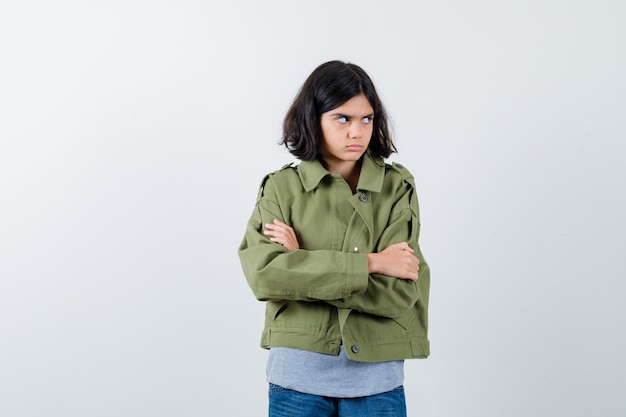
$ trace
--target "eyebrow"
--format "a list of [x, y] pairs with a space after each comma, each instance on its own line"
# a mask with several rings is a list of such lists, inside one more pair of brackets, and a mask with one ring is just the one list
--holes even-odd
[[[332, 116], [335, 117], [344, 117], [348, 119], [352, 119], [354, 116], [341, 113], [333, 113]], [[363, 116], [360, 118], [372, 118], [374, 117], [374, 113], [373, 112], [371, 113]]]

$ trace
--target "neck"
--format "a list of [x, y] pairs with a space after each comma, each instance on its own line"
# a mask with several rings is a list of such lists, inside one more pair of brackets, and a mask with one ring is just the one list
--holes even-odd
[[339, 174], [347, 183], [350, 187], [354, 193], [356, 190], [360, 174], [361, 168], [361, 160], [355, 161], [328, 161], [322, 160], [323, 166], [331, 173], [335, 174]]

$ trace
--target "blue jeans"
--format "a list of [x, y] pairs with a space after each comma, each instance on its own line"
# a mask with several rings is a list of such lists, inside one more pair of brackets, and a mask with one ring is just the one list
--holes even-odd
[[302, 393], [269, 383], [269, 417], [406, 417], [406, 405], [403, 385], [391, 391], [370, 396], [353, 398], [341, 398], [325, 397]]

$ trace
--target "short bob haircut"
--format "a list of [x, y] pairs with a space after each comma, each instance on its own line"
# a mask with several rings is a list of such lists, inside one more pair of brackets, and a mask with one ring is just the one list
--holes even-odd
[[373, 82], [364, 70], [357, 65], [334, 60], [324, 63], [313, 71], [304, 83], [287, 113], [283, 122], [283, 135], [280, 143], [285, 145], [291, 154], [303, 161], [315, 160], [319, 157], [323, 136], [321, 128], [321, 115], [340, 106], [350, 99], [361, 94], [365, 95], [374, 111], [372, 136], [368, 147], [375, 156], [386, 158], [397, 151], [389, 132], [389, 122], [384, 107], [377, 94]]

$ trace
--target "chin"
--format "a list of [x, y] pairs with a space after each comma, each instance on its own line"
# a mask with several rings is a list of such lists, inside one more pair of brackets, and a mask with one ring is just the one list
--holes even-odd
[[364, 149], [363, 151], [359, 152], [351, 152], [348, 156], [349, 159], [352, 160], [358, 160], [364, 155], [365, 151]]

